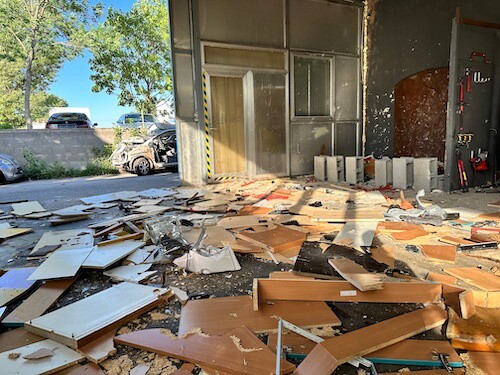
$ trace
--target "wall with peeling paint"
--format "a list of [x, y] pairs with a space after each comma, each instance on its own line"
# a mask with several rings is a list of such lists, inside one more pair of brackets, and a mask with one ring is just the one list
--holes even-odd
[[394, 87], [401, 80], [425, 69], [448, 66], [451, 31], [451, 26], [456, 7], [460, 7], [462, 17], [500, 23], [500, 5], [498, 0], [367, 0], [368, 5], [372, 5], [370, 17], [373, 22], [369, 22], [366, 38], [368, 42], [366, 75], [366, 99], [365, 106], [366, 122], [365, 133], [366, 139], [365, 154], [373, 153], [377, 157], [384, 155], [393, 156], [394, 106]]

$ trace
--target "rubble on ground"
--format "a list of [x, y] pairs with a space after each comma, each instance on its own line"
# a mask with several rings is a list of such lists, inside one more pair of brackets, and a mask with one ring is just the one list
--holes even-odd
[[[38, 242], [19, 248], [15, 267], [5, 268], [0, 275], [1, 323], [5, 332], [0, 334], [0, 358], [5, 357], [12, 371], [53, 373], [160, 374], [216, 373], [239, 374], [285, 373], [328, 375], [334, 373], [416, 372], [420, 370], [493, 374], [500, 361], [500, 284], [499, 267], [500, 213], [479, 211], [460, 207], [444, 209], [420, 192], [413, 198], [394, 190], [365, 190], [338, 183], [279, 179], [262, 181], [235, 181], [198, 188], [150, 189], [141, 192], [124, 191], [81, 198], [81, 204], [50, 212], [35, 201], [13, 203], [11, 212], [0, 224], [0, 239], [8, 243], [29, 234], [38, 234]], [[42, 226], [24, 224], [29, 220]]]

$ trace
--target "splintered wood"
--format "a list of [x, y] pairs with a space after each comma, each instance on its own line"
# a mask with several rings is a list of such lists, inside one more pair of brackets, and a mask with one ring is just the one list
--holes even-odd
[[477, 268], [469, 267], [464, 268], [448, 268], [443, 271], [451, 275], [456, 277], [461, 280], [484, 291], [500, 291], [500, 277], [494, 275], [486, 271]]
[[383, 289], [383, 280], [379, 275], [366, 271], [362, 266], [346, 258], [339, 257], [329, 259], [329, 264], [345, 279], [361, 291], [378, 290]]
[[264, 231], [254, 232], [248, 231], [238, 232], [237, 237], [245, 241], [273, 252], [279, 252], [290, 249], [294, 247], [299, 246], [306, 240], [306, 234], [301, 231], [291, 229], [286, 226], [278, 225], [276, 228]]

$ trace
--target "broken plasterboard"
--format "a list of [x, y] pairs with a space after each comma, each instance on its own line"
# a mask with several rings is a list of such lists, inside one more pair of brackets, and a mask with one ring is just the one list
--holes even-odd
[[83, 268], [105, 269], [121, 259], [127, 256], [145, 244], [143, 241], [125, 241], [124, 242], [116, 243], [104, 246], [99, 245], [95, 248], [82, 265]]
[[231, 271], [236, 271], [242, 269], [234, 253], [229, 246], [226, 246], [221, 249], [213, 247], [209, 247], [196, 251], [192, 250], [180, 257], [175, 259], [174, 262], [177, 266], [191, 272], [201, 274], [207, 274]]
[[95, 247], [87, 247], [87, 248], [68, 250], [58, 250], [54, 252], [30, 275], [29, 280], [38, 280], [59, 279], [73, 277], [79, 270], [82, 264]]
[[148, 271], [152, 264], [139, 264], [141, 265], [136, 265], [120, 266], [103, 272], [103, 275], [110, 277], [116, 281], [127, 281], [137, 283], [139, 283], [156, 274], [158, 271]]
[[84, 248], [94, 245], [93, 232], [95, 231], [85, 228], [77, 229], [55, 231], [49, 231], [44, 233], [30, 254], [30, 256], [44, 246], [55, 246], [59, 245], [58, 250], [67, 250]]
[[[58, 342], [48, 339], [7, 351], [0, 354], [0, 361], [2, 368], [1, 372], [5, 374], [27, 375], [40, 374], [49, 374], [65, 368], [77, 363], [84, 359], [82, 355], [71, 349], [66, 347]], [[40, 349], [47, 349], [53, 351], [54, 355], [38, 360], [29, 360], [22, 358], [35, 352]], [[9, 356], [14, 353], [20, 354], [17, 359], [10, 359]]]
[[40, 336], [52, 338], [72, 348], [76, 349], [92, 341], [97, 336], [97, 332], [105, 332], [117, 325], [121, 325], [160, 304], [160, 297], [169, 293], [169, 289], [163, 289], [131, 283], [124, 282], [37, 318], [25, 324], [25, 329]]
[[35, 201], [28, 201], [30, 202], [14, 203], [12, 205], [13, 211], [12, 209], [11, 213], [17, 216], [23, 216], [35, 213], [45, 212], [47, 210], [41, 206], [39, 202]]
[[346, 223], [340, 232], [338, 233], [333, 242], [335, 244], [352, 247], [357, 250], [363, 250], [363, 247], [370, 247], [372, 243], [378, 223], [379, 222], [365, 222], [360, 221], [356, 222], [350, 222]]

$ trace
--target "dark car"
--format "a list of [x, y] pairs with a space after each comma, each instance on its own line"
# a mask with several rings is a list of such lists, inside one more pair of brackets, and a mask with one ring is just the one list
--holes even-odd
[[96, 124], [93, 125], [89, 118], [88, 118], [86, 114], [82, 113], [70, 112], [65, 113], [56, 113], [51, 115], [46, 125], [46, 129], [63, 129], [86, 128], [90, 128]]
[[115, 149], [111, 157], [113, 165], [127, 171], [141, 175], [146, 175], [155, 170], [163, 170], [172, 167], [177, 167], [178, 162], [177, 157], [176, 134], [175, 127], [169, 127], [169, 130], [164, 130], [158, 135], [151, 137], [134, 137], [120, 142]]

